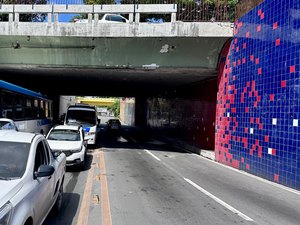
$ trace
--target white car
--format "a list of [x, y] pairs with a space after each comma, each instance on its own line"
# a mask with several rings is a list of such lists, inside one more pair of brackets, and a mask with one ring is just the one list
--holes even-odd
[[[129, 23], [129, 20], [126, 18], [118, 14], [104, 14], [102, 18], [100, 20], [99, 18], [99, 23]], [[75, 23], [88, 23], [88, 19], [75, 19]]]
[[0, 224], [9, 225], [41, 225], [51, 210], [58, 212], [62, 206], [63, 194], [63, 184], [65, 172], [66, 158], [65, 154], [54, 155], [51, 151], [46, 139], [42, 134], [38, 134], [21, 132], [1, 131], [0, 134], [0, 185], [1, 189], [0, 194]]
[[87, 143], [88, 139], [85, 139], [83, 129], [81, 125], [59, 125], [50, 129], [50, 130], [46, 137], [52, 151], [57, 152], [63, 152], [66, 156], [67, 163], [66, 161], [67, 166], [74, 166], [72, 165], [80, 166], [82, 169], [84, 166], [85, 160], [87, 152]]
[[15, 123], [12, 119], [4, 118], [0, 118], [0, 130], [11, 130], [18, 131], [17, 125]]

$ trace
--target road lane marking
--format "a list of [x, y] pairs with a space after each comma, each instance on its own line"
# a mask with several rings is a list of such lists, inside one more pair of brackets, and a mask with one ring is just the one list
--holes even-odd
[[94, 166], [93, 166], [95, 162], [95, 157], [93, 157], [93, 159], [91, 167], [88, 173], [88, 175], [84, 192], [80, 208], [79, 215], [77, 221], [77, 225], [87, 225], [88, 223], [89, 213], [90, 205], [90, 201], [92, 190], [93, 182]]
[[146, 152], [154, 158], [159, 161], [161, 161], [161, 159], [160, 159], [148, 150], [144, 149], [145, 153]]
[[101, 174], [100, 172], [101, 179], [100, 177], [101, 185], [101, 200], [102, 216], [102, 225], [112, 225], [112, 223], [110, 207], [109, 197], [108, 188], [106, 176], [105, 162], [104, 153], [103, 151], [100, 151], [99, 155], [100, 159], [100, 166]]
[[207, 161], [223, 167], [233, 171], [241, 174], [255, 179], [264, 183], [268, 184], [277, 188], [279, 188], [297, 195], [300, 195], [300, 191], [298, 191], [294, 189], [287, 187], [281, 184], [270, 181], [261, 177], [256, 176], [245, 171], [237, 169], [221, 163], [204, 157], [200, 155], [195, 154], [197, 157], [203, 159]]
[[226, 203], [209, 192], [202, 188], [198, 185], [192, 181], [186, 178], [183, 179], [200, 191], [220, 204], [226, 208], [231, 211], [235, 214], [236, 214], [242, 218], [247, 221], [254, 221], [254, 220], [244, 214], [233, 207]]

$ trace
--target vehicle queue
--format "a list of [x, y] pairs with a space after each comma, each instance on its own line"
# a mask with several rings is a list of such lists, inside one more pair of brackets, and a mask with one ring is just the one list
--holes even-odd
[[[0, 185], [3, 189], [0, 193], [0, 224], [13, 225], [41, 225], [51, 211], [58, 213], [62, 207], [63, 197], [63, 188], [64, 178], [67, 166], [75, 166], [81, 169], [85, 167], [86, 156], [89, 145], [96, 146], [97, 128], [100, 124], [100, 120], [97, 116], [95, 107], [84, 105], [73, 105], [69, 107], [65, 115], [63, 124], [50, 127], [51, 122], [46, 126], [42, 124], [42, 121], [48, 119], [53, 115], [52, 101], [48, 99], [40, 94], [0, 80], [0, 92], [2, 92], [1, 111], [3, 118], [0, 118]], [[109, 122], [107, 126], [110, 131], [116, 128], [120, 131], [121, 125], [118, 120], [112, 120], [117, 127]], [[34, 108], [30, 117], [26, 117], [29, 104], [38, 105], [34, 114]], [[12, 104], [21, 98], [20, 104], [16, 105]], [[4, 98], [10, 94], [11, 102]], [[35, 120], [35, 126], [33, 126], [32, 120]], [[31, 117], [36, 114], [35, 118]]]

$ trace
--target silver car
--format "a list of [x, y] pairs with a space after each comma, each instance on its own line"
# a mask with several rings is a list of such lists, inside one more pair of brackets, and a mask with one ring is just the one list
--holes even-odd
[[39, 134], [21, 132], [1, 131], [0, 134], [0, 185], [1, 189], [0, 194], [0, 225], [41, 225], [52, 208], [57, 213], [62, 206], [63, 192], [63, 184], [65, 172], [66, 156], [62, 154], [54, 156], [49, 147], [47, 141], [43, 135]]

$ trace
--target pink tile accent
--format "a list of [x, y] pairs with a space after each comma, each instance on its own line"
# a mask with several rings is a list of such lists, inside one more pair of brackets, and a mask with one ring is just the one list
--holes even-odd
[[248, 164], [246, 164], [246, 169], [249, 170], [250, 170], [250, 165]]
[[262, 73], [262, 68], [258, 68], [258, 75], [261, 75]]
[[279, 175], [278, 174], [274, 174], [274, 180], [275, 182], [279, 182]]
[[280, 38], [278, 38], [277, 40], [276, 38], [275, 46], [279, 46], [280, 44]]
[[260, 32], [261, 30], [261, 25], [258, 25], [257, 28], [257, 32]]
[[273, 30], [277, 29], [278, 27], [278, 22], [274, 22], [276, 23], [273, 23]]
[[295, 71], [295, 66], [293, 65], [294, 66], [290, 66], [290, 73], [294, 73]]
[[282, 80], [281, 83], [281, 87], [283, 87], [281, 88], [286, 87], [286, 80]]
[[265, 137], [265, 142], [269, 142], [269, 136], [267, 134]]

